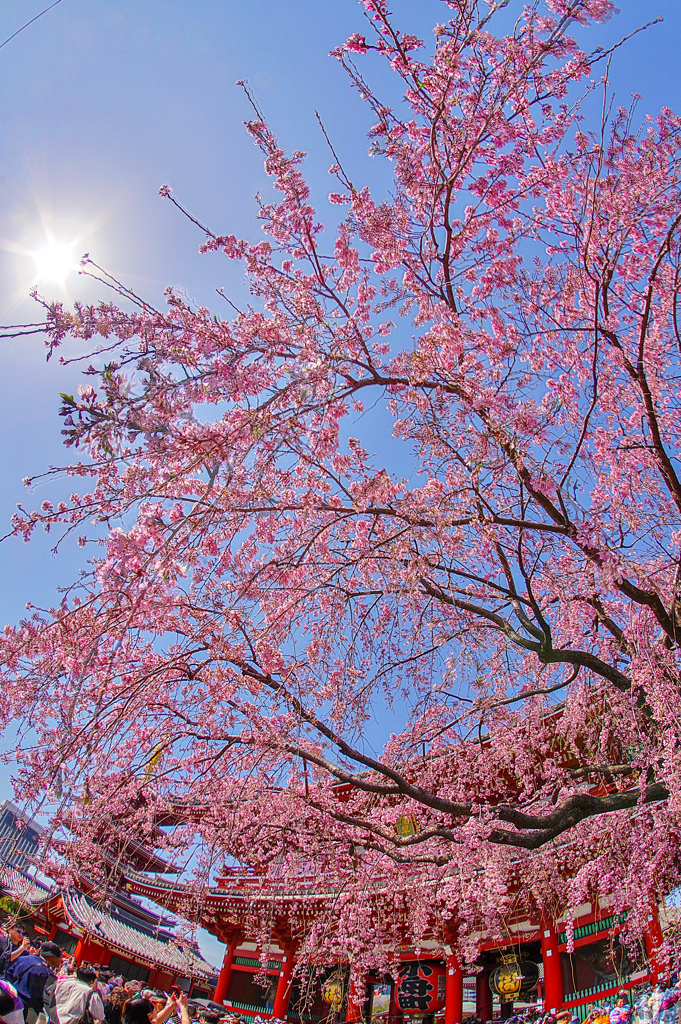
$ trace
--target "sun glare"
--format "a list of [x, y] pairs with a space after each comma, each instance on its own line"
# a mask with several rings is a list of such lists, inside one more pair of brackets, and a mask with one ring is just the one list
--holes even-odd
[[76, 261], [74, 257], [72, 246], [51, 242], [33, 253], [33, 257], [36, 268], [38, 279], [42, 281], [54, 282], [62, 284], [70, 273], [76, 270]]

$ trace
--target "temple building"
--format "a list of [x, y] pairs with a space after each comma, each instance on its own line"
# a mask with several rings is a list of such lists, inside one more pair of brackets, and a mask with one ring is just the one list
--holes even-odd
[[[8, 801], [0, 805], [0, 891], [20, 911], [30, 937], [35, 941], [50, 938], [77, 960], [100, 964], [125, 977], [168, 991], [171, 985], [177, 985], [194, 996], [209, 996], [217, 980], [217, 970], [203, 958], [195, 945], [174, 935], [175, 919], [146, 908], [141, 901], [117, 886], [110, 887], [105, 900], [98, 898], [85, 879], [80, 877], [80, 888], [60, 888], [36, 871], [41, 845], [42, 826], [24, 817], [15, 805]], [[157, 855], [136, 844], [129, 857], [135, 866], [158, 872], [169, 867]]]
[[[525, 1005], [538, 1005], [553, 1013], [567, 1008], [582, 1021], [591, 1003], [655, 979], [654, 952], [662, 940], [659, 922], [652, 913], [644, 946], [635, 951], [618, 940], [626, 916], [615, 915], [606, 901], [576, 907], [571, 920], [555, 923], [524, 917], [511, 920], [501, 941], [481, 942], [477, 974], [465, 974], [448, 946], [444, 958], [436, 956], [441, 944], [432, 941], [433, 957], [428, 958], [428, 941], [421, 941], [418, 960], [414, 949], [401, 949], [396, 976], [353, 976], [348, 965], [332, 965], [318, 980], [315, 992], [302, 999], [294, 973], [298, 936], [288, 927], [284, 908], [288, 898], [292, 907], [304, 899], [311, 914], [322, 909], [328, 895], [307, 885], [288, 897], [268, 888], [252, 871], [233, 868], [202, 894], [175, 881], [128, 872], [127, 883], [133, 892], [201, 925], [226, 944], [224, 960], [213, 998], [245, 1017], [258, 1015], [293, 1021], [351, 1021], [389, 1019], [390, 1024], [431, 1024], [436, 1018], [446, 1024], [459, 1024], [467, 1014], [475, 1013], [483, 1021], [490, 1021], [497, 1010], [503, 1020]], [[266, 973], [270, 986], [263, 986], [260, 950], [249, 929], [253, 908], [269, 902], [278, 909], [273, 945], [269, 947]], [[574, 935], [574, 951], [568, 952], [568, 926]]]
[[[504, 934], [488, 941], [479, 934], [479, 954], [474, 970], [466, 970], [436, 936], [420, 940], [418, 952], [407, 945], [396, 952], [394, 974], [357, 973], [348, 962], [323, 965], [302, 992], [295, 958], [311, 920], [332, 917], [333, 894], [318, 877], [302, 877], [286, 890], [263, 873], [246, 867], [227, 867], [208, 889], [179, 882], [176, 870], [153, 849], [129, 837], [104, 853], [110, 860], [106, 900], [102, 900], [86, 878], [78, 876], [78, 889], [60, 889], [31, 878], [14, 865], [22, 856], [35, 865], [35, 853], [26, 839], [28, 822], [18, 826], [24, 839], [11, 840], [4, 804], [0, 809], [0, 843], [7, 859], [0, 871], [0, 887], [27, 909], [36, 932], [55, 940], [79, 961], [88, 960], [165, 991], [174, 983], [195, 996], [211, 996], [246, 1020], [257, 1016], [305, 1024], [368, 1021], [401, 1024], [459, 1024], [472, 1012], [485, 1023], [497, 1015], [505, 1019], [526, 1006], [538, 1006], [554, 1014], [564, 1009], [584, 1021], [591, 1003], [656, 980], [655, 951], [663, 939], [658, 916], [651, 912], [645, 938], [638, 949], [618, 940], [626, 919], [605, 899], [573, 908], [569, 919], [555, 922], [523, 910], [507, 921]], [[168, 912], [204, 928], [226, 945], [220, 976], [189, 942], [180, 940], [170, 930], [175, 923]], [[273, 921], [265, 955], [254, 932], [256, 919]], [[195, 813], [182, 808], [161, 823], [171, 827]], [[38, 849], [41, 829], [33, 822], [34, 842]], [[161, 914], [147, 908], [150, 902], [164, 909]], [[305, 906], [305, 925], [298, 910]]]

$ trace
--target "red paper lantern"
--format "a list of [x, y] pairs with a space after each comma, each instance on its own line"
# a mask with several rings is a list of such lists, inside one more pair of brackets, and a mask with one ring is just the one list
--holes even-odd
[[446, 979], [444, 964], [432, 961], [414, 961], [403, 965], [398, 972], [396, 982], [396, 1002], [400, 1011], [407, 1013], [433, 1013], [444, 1007]]

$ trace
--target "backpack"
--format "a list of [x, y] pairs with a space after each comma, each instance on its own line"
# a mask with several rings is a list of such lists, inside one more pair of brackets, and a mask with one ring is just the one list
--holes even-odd
[[81, 1014], [74, 1024], [96, 1024], [95, 1019], [89, 1009], [91, 999], [95, 993], [94, 990], [90, 990], [86, 998], [85, 1005]]
[[44, 1011], [49, 1021], [56, 1024], [57, 1019], [55, 993], [57, 980], [57, 976], [53, 976], [47, 979], [43, 991], [43, 1001]]

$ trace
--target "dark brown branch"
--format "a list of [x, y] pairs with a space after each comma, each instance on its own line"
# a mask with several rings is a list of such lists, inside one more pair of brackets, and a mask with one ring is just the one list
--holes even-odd
[[545, 845], [582, 821], [592, 817], [633, 808], [637, 805], [663, 801], [669, 798], [669, 792], [664, 785], [657, 783], [647, 787], [643, 794], [638, 790], [598, 797], [587, 794], [578, 794], [568, 798], [554, 811], [545, 816], [528, 815], [511, 808], [498, 808], [496, 814], [499, 819], [521, 828], [535, 830], [529, 835], [502, 829], [494, 829], [489, 836], [489, 841], [495, 844], [519, 847], [529, 850], [535, 850]]

